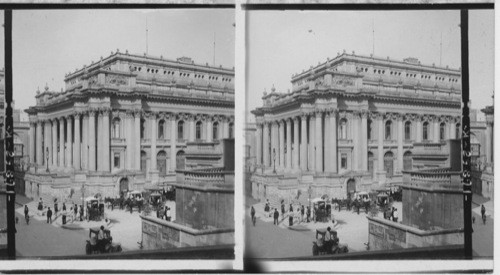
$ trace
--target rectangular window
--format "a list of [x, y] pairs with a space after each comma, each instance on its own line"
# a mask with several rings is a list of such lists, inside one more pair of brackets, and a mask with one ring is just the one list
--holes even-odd
[[119, 168], [120, 166], [120, 154], [118, 153], [114, 153], [114, 166], [115, 168]]
[[341, 168], [343, 169], [347, 169], [347, 154], [341, 154]]

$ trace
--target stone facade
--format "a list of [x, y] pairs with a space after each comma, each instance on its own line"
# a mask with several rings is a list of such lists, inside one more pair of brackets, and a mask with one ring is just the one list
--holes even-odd
[[371, 250], [379, 250], [463, 244], [464, 231], [463, 190], [461, 176], [461, 140], [455, 139], [446, 141], [445, 146], [440, 146], [442, 152], [437, 151], [434, 147], [430, 150], [426, 150], [426, 144], [417, 144], [418, 157], [423, 164], [425, 159], [432, 160], [435, 155], [447, 155], [442, 166], [436, 168], [433, 161], [427, 166], [423, 165], [421, 170], [403, 171], [403, 182], [401, 186], [403, 190], [402, 203], [402, 220], [396, 222], [376, 217], [369, 217], [369, 241]]
[[[141, 216], [142, 222], [142, 241], [145, 249], [156, 249], [174, 247], [224, 245], [225, 244], [234, 244], [234, 156], [234, 139], [224, 139], [220, 145], [221, 149], [223, 166], [217, 165], [207, 168], [192, 168], [184, 170], [177, 170], [177, 178], [176, 183], [172, 184], [176, 188], [175, 209], [176, 216], [174, 221], [165, 221], [158, 218]], [[196, 159], [191, 156], [197, 156], [206, 150], [201, 148], [195, 143], [188, 143], [187, 159]]]
[[175, 181], [175, 170], [185, 168], [185, 150], [188, 142], [202, 142], [211, 143], [233, 136], [234, 120], [234, 69], [195, 64], [190, 58], [184, 57], [175, 60], [117, 52], [65, 76], [66, 90], [54, 93], [47, 87], [36, 95], [36, 105], [26, 110], [30, 120], [29, 169], [25, 176], [26, 192], [29, 197], [42, 195], [79, 197], [83, 191], [86, 196], [99, 192], [104, 196], [117, 197], [122, 191], [135, 189], [140, 190], [148, 186], [161, 186]]
[[[254, 198], [262, 199], [272, 196], [291, 201], [290, 194], [311, 187], [314, 193], [320, 195], [324, 192], [333, 197], [346, 197], [350, 192], [363, 190], [375, 186], [400, 184], [402, 180], [402, 171], [411, 169], [414, 143], [435, 143], [460, 136], [461, 77], [460, 70], [424, 65], [414, 58], [397, 61], [344, 53], [301, 73], [292, 75], [292, 92], [278, 93], [274, 87], [268, 95], [264, 91], [263, 106], [252, 111], [256, 119], [256, 132], [255, 147], [257, 168], [252, 178]], [[323, 183], [331, 190], [324, 190]]]

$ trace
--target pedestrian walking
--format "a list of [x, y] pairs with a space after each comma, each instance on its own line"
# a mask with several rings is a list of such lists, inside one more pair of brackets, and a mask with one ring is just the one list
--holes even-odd
[[301, 221], [305, 220], [304, 219], [305, 209], [304, 205], [301, 205], [300, 214], [301, 212]]
[[291, 209], [291, 211], [289, 213], [289, 226], [293, 226], [293, 209]]
[[73, 207], [74, 215], [74, 219], [78, 218], [77, 217], [78, 212], [77, 205], [75, 202]]
[[59, 211], [58, 206], [57, 199], [54, 199], [54, 210], [55, 218], [57, 218], [57, 215]]
[[282, 216], [284, 216], [285, 212], [285, 208], [284, 203], [282, 200], [281, 207]]
[[486, 221], [486, 210], [484, 204], [482, 204], [481, 209], [481, 214], [483, 222], [484, 225]]
[[83, 221], [84, 214], [84, 210], [82, 205], [80, 205], [79, 209], [80, 221]]
[[25, 205], [24, 212], [26, 223], [28, 226], [29, 224], [29, 209], [27, 205]]
[[307, 208], [306, 217], [307, 215], [307, 223], [309, 223], [310, 222], [311, 210], [309, 205]]
[[274, 225], [278, 225], [279, 212], [278, 212], [277, 208], [275, 208], [274, 215]]
[[47, 223], [50, 223], [48, 222], [52, 223], [52, 211], [49, 206], [47, 213]]
[[255, 210], [253, 206], [251, 206], [251, 210], [250, 213], [253, 225], [254, 227], [256, 222], [255, 219], [256, 219], [255, 216]]

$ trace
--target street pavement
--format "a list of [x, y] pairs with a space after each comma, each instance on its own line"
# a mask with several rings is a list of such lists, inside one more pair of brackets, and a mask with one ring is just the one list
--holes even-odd
[[[36, 257], [84, 255], [86, 242], [89, 237], [89, 232], [88, 228], [94, 228], [103, 225], [110, 230], [113, 238], [113, 243], [120, 243], [122, 247], [123, 251], [129, 251], [138, 250], [139, 246], [138, 242], [141, 242], [142, 234], [141, 220], [139, 214], [136, 209], [132, 214], [128, 211], [116, 209], [112, 211], [109, 209], [105, 209], [105, 217], [111, 222], [107, 223], [104, 220], [100, 222], [75, 221], [66, 223], [67, 228], [63, 227], [59, 215], [50, 225], [46, 221], [46, 216], [39, 215], [35, 206], [36, 202], [32, 202], [28, 199], [21, 197], [18, 201], [18, 206], [15, 216], [19, 218], [19, 222], [16, 226], [17, 231], [16, 238], [16, 249], [18, 257]], [[30, 220], [29, 225], [26, 224], [23, 210], [24, 204], [29, 205], [30, 211]], [[169, 200], [166, 204], [172, 208], [172, 216], [175, 217], [175, 202]], [[156, 213], [151, 213], [151, 215], [156, 215]]]
[[[246, 257], [257, 258], [278, 258], [308, 256], [312, 256], [312, 243], [315, 238], [315, 229], [330, 227], [337, 231], [340, 243], [348, 246], [350, 252], [359, 251], [367, 251], [364, 243], [368, 242], [368, 222], [366, 215], [363, 211], [358, 215], [356, 212], [343, 210], [341, 212], [333, 211], [333, 217], [336, 222], [320, 223], [301, 223], [300, 226], [294, 226], [295, 229], [300, 228], [300, 230], [294, 230], [288, 227], [288, 218], [286, 213], [284, 220], [280, 212], [279, 225], [273, 225], [273, 218], [263, 211], [264, 207], [264, 203], [255, 203], [254, 207], [256, 211], [257, 221], [255, 226], [252, 225], [250, 215], [250, 208], [246, 207], [245, 220], [246, 223], [245, 246]], [[475, 258], [487, 258], [493, 256], [493, 220], [489, 216], [484, 226], [480, 215], [477, 214], [480, 207], [475, 207], [472, 212], [476, 219], [473, 225], [473, 249]], [[402, 202], [396, 202], [392, 205], [398, 209], [399, 221], [402, 221]], [[247, 205], [255, 202], [247, 201]], [[383, 213], [379, 213], [379, 217], [382, 217]]]

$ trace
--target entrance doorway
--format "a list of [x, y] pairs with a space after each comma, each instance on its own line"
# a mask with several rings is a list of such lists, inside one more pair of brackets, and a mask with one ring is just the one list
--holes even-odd
[[123, 194], [129, 191], [129, 185], [128, 178], [122, 178], [120, 181], [119, 187], [120, 195], [125, 195]]
[[355, 180], [351, 178], [347, 182], [347, 197], [350, 198], [353, 196], [356, 191], [356, 184]]

